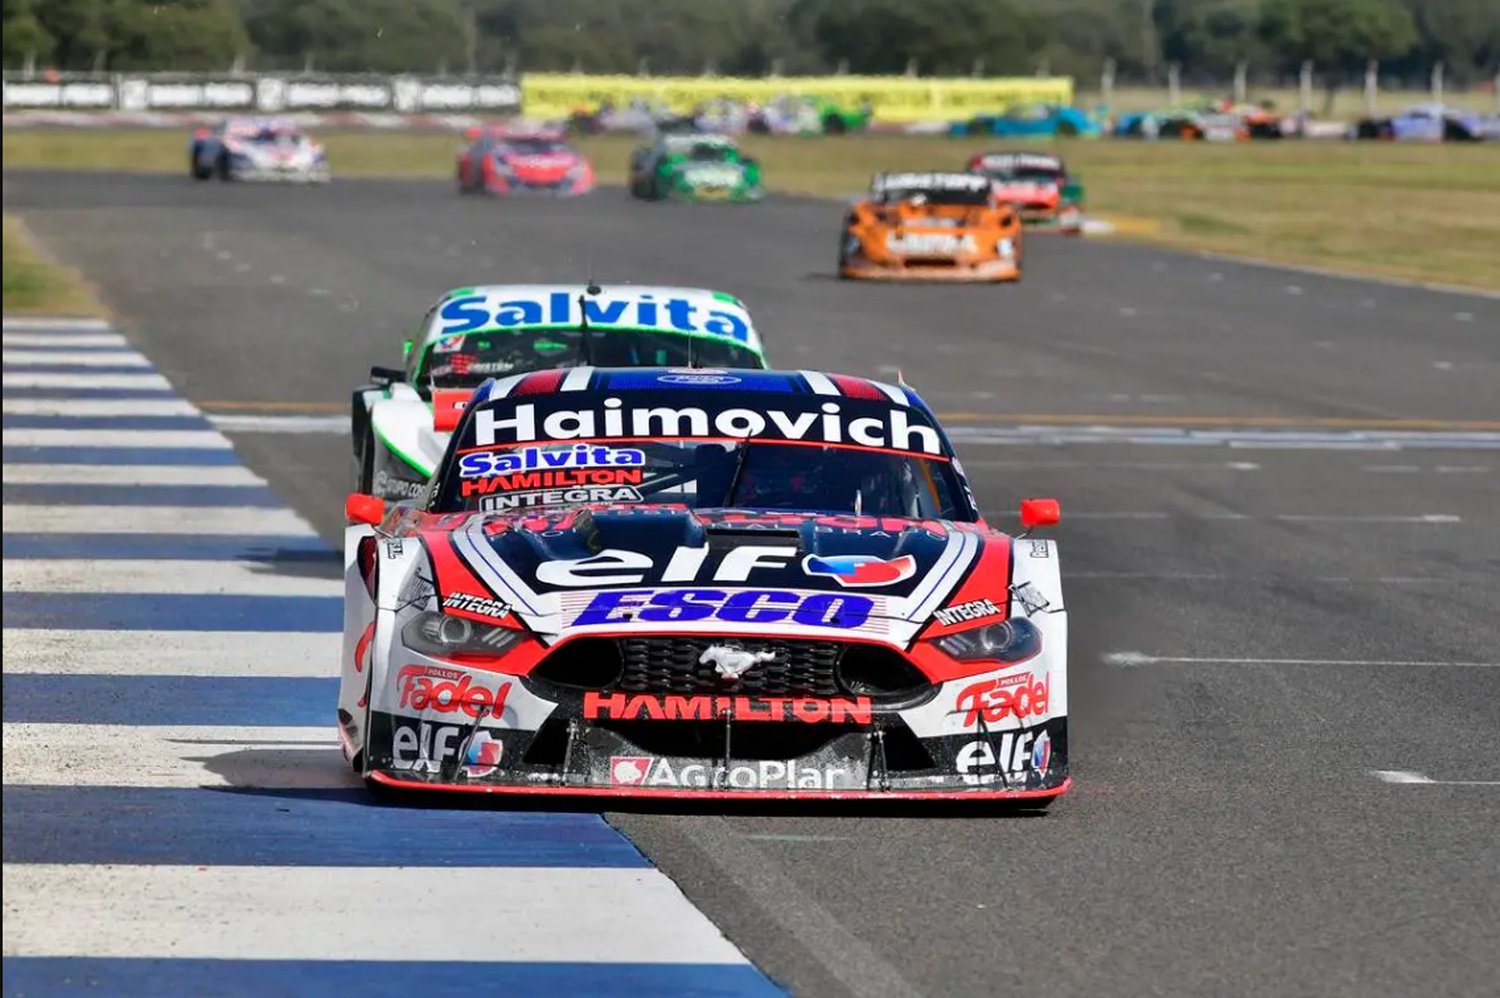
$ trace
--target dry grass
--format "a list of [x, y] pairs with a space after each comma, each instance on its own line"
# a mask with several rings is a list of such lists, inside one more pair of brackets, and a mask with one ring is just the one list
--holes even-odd
[[100, 316], [104, 312], [87, 284], [75, 270], [48, 261], [37, 252], [23, 223], [13, 216], [3, 215], [3, 310], [7, 315], [41, 314], [63, 316]]
[[[1204, 144], [1077, 141], [1056, 145], [1085, 183], [1091, 214], [1120, 221], [1127, 237], [1173, 246], [1271, 258], [1364, 273], [1500, 289], [1500, 146], [1295, 142]], [[746, 149], [761, 159], [770, 186], [785, 191], [840, 197], [864, 189], [872, 172], [884, 169], [960, 168], [971, 152], [1016, 144], [987, 140], [863, 135], [837, 139], [746, 139]], [[4, 135], [5, 166], [170, 171], [186, 176], [185, 136], [169, 132], [8, 131]], [[338, 176], [452, 177], [455, 136], [396, 133], [332, 133], [325, 136], [330, 162]], [[614, 136], [583, 140], [580, 145], [596, 164], [602, 183], [620, 183], [633, 137]]]

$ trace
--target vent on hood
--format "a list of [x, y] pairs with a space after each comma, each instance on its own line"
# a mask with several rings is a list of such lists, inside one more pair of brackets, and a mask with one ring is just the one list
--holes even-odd
[[710, 552], [719, 553], [741, 547], [754, 546], [795, 546], [799, 554], [803, 553], [803, 535], [799, 529], [762, 529], [715, 525], [704, 528]]

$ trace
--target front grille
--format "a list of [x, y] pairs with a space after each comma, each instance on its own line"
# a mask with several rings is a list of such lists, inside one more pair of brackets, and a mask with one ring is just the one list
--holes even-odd
[[[836, 666], [846, 646], [840, 642], [778, 639], [737, 639], [709, 636], [652, 636], [623, 638], [618, 641], [624, 668], [614, 689], [624, 692], [663, 694], [733, 693], [774, 697], [834, 697], [842, 694], [836, 676]], [[750, 652], [773, 652], [775, 659], [754, 664], [736, 680], [729, 680], [717, 673], [714, 662], [699, 662], [703, 654], [711, 645], [738, 647]]]

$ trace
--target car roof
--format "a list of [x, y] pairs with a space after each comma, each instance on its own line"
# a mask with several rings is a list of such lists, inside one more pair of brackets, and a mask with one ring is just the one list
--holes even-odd
[[1053, 155], [1022, 151], [1016, 152], [998, 152], [981, 154], [980, 163], [987, 169], [1063, 169], [1062, 158]]
[[738, 148], [738, 143], [734, 138], [725, 134], [693, 132], [694, 133], [667, 133], [662, 137], [664, 145], [669, 149], [685, 149], [700, 145], [705, 145]]
[[[584, 284], [501, 284], [469, 286], [448, 291], [433, 309], [424, 338], [424, 347], [446, 338], [470, 333], [554, 328], [577, 329], [584, 313], [579, 301], [582, 296], [591, 306], [589, 328], [594, 331], [641, 330], [727, 340], [763, 355], [762, 340], [744, 303], [731, 294], [711, 289], [679, 286], [624, 284], [595, 285], [598, 293], [590, 296]], [[457, 316], [473, 316], [485, 310], [496, 320], [505, 309], [505, 320], [474, 325], [474, 319]]]

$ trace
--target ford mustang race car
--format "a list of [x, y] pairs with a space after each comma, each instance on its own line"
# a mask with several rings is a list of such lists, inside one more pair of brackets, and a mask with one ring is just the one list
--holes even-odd
[[588, 193], [595, 188], [594, 170], [586, 158], [567, 143], [564, 134], [555, 130], [524, 130], [502, 127], [488, 130], [472, 129], [466, 136], [466, 145], [459, 152], [456, 166], [458, 189], [461, 194], [477, 192], [491, 194], [535, 193], [574, 196]]
[[760, 167], [756, 161], [744, 155], [733, 138], [719, 134], [665, 132], [658, 135], [652, 145], [634, 150], [629, 165], [629, 190], [633, 197], [648, 200], [709, 200], [742, 203], [760, 202], [764, 197]]
[[1068, 790], [1067, 624], [1055, 542], [1028, 535], [1060, 518], [1055, 500], [1024, 500], [1017, 537], [984, 522], [950, 443], [929, 408], [910, 388], [819, 372], [575, 368], [488, 380], [474, 392], [437, 393], [433, 421], [454, 432], [438, 471], [419, 497], [396, 504], [356, 493], [346, 501], [346, 609], [337, 726], [346, 759], [373, 786], [525, 794], [1018, 798], [1040, 804]]
[[228, 118], [209, 128], [197, 129], [190, 142], [189, 172], [195, 180], [206, 180], [216, 176], [223, 181], [275, 181], [301, 183], [327, 183], [331, 178], [324, 148], [306, 135], [293, 123], [277, 119], [257, 118]]
[[840, 240], [838, 268], [840, 277], [885, 280], [929, 280], [983, 282], [1019, 281], [1022, 271], [1022, 224], [1015, 209], [995, 195], [990, 178], [972, 173], [934, 172], [930, 173], [884, 173], [874, 176], [869, 197], [854, 204], [846, 218]]
[[988, 177], [993, 183], [995, 196], [1015, 207], [1025, 227], [1074, 235], [1082, 234], [1084, 221], [1082, 213], [1083, 188], [1078, 177], [1069, 175], [1061, 159], [1055, 156], [1028, 152], [976, 154], [969, 160], [968, 171]]
[[539, 370], [558, 370], [590, 364], [615, 366], [670, 365], [716, 368], [760, 368], [767, 367], [761, 340], [743, 303], [727, 293], [701, 289], [626, 285], [574, 286], [497, 285], [454, 289], [442, 297], [424, 316], [417, 338], [405, 341], [403, 368], [372, 367], [371, 382], [354, 389], [351, 409], [354, 489], [387, 499], [413, 498], [422, 491], [448, 444], [448, 433], [433, 429], [432, 398], [435, 389], [473, 389], [490, 377]]

